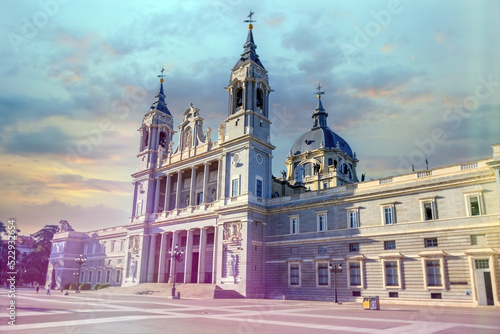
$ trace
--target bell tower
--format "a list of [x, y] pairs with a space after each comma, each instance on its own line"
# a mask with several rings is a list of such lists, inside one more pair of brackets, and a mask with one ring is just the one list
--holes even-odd
[[162, 69], [160, 77], [160, 86], [158, 92], [155, 96], [155, 100], [148, 111], [144, 116], [141, 127], [137, 130], [140, 132], [140, 139], [139, 152], [137, 155], [137, 164], [136, 171], [133, 175], [135, 188], [134, 193], [134, 206], [132, 212], [132, 217], [145, 215], [153, 212], [154, 206], [155, 184], [152, 176], [157, 168], [162, 157], [172, 150], [173, 144], [172, 138], [175, 133], [173, 129], [173, 117], [170, 112], [165, 101], [165, 97], [163, 85], [164, 69]]
[[272, 91], [269, 85], [269, 80], [267, 72], [255, 51], [257, 47], [254, 41], [252, 19], [253, 12], [250, 12], [249, 19], [244, 21], [249, 23], [247, 39], [244, 45], [244, 51], [231, 71], [229, 84], [226, 88], [229, 94], [228, 105], [228, 116], [219, 128], [223, 138], [220, 145], [224, 147], [226, 163], [224, 197], [235, 197], [248, 194], [253, 195], [258, 198], [271, 198], [272, 170], [272, 151], [275, 147], [270, 143], [269, 95]]
[[226, 89], [229, 95], [228, 112], [228, 117], [226, 120], [226, 140], [235, 139], [242, 136], [249, 135], [253, 136], [269, 144], [270, 139], [269, 102], [269, 95], [272, 91], [270, 86], [267, 72], [259, 58], [256, 52], [257, 47], [254, 40], [252, 31], [253, 27], [252, 23], [257, 21], [252, 20], [253, 13], [251, 12], [248, 20], [244, 21], [249, 23], [247, 39], [244, 45], [244, 51], [236, 64], [231, 70], [230, 81]]

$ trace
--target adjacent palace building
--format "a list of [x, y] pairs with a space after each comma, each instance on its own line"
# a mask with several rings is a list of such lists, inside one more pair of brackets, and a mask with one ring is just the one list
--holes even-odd
[[[364, 296], [379, 296], [384, 303], [475, 305], [499, 305], [500, 243], [500, 144], [494, 144], [492, 158], [368, 181], [356, 175], [357, 157], [346, 141], [329, 128], [319, 89], [316, 108], [312, 112], [312, 127], [295, 141], [285, 162], [287, 170], [278, 178], [272, 176], [273, 146], [270, 139], [269, 95], [272, 91], [266, 69], [258, 57], [250, 23], [243, 53], [231, 71], [228, 87], [228, 112], [215, 133], [209, 128], [204, 130], [201, 110], [192, 105], [185, 109], [177, 129], [166, 103], [162, 78], [155, 100], [142, 121], [136, 171], [132, 174], [134, 189], [130, 222], [125, 225], [88, 232], [76, 232], [65, 222], [54, 238], [47, 279], [54, 288], [73, 281], [77, 271], [81, 282], [127, 286], [148, 282], [170, 284], [175, 273], [176, 283], [209, 284], [252, 298], [277, 298], [332, 301], [334, 297], [335, 284], [340, 302], [361, 301]], [[169, 254], [176, 246], [184, 252], [184, 259], [175, 266]], [[88, 260], [81, 269], [74, 258], [81, 254]]]

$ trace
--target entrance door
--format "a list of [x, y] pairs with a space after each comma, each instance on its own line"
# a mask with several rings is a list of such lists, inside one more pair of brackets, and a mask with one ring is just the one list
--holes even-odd
[[196, 283], [198, 282], [197, 277], [198, 279], [198, 269], [199, 253], [197, 252], [193, 252], [192, 255], [192, 263], [191, 278], [190, 282], [192, 283]]
[[493, 291], [492, 286], [491, 275], [489, 265], [489, 259], [475, 259], [475, 269], [477, 285], [477, 289], [478, 305], [494, 305]]

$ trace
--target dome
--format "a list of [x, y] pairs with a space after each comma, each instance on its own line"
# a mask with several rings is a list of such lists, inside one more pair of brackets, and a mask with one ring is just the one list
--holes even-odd
[[302, 135], [296, 140], [291, 149], [291, 155], [298, 155], [303, 153], [307, 151], [311, 151], [322, 148], [336, 148], [338, 142], [340, 150], [344, 153], [351, 157], [353, 157], [352, 151], [348, 143], [341, 137], [334, 132], [328, 127], [316, 127]]

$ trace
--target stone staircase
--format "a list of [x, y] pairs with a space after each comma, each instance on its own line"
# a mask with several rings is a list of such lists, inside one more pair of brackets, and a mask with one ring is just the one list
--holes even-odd
[[234, 290], [225, 290], [221, 288], [218, 286], [216, 286], [214, 291], [214, 295], [213, 298], [216, 299], [227, 299], [246, 298], [238, 292]]
[[[225, 290], [214, 284], [184, 284], [176, 284], [176, 293], [180, 292], [181, 298], [219, 299], [246, 298], [238, 292], [233, 290]], [[112, 294], [123, 294], [144, 295], [167, 296], [171, 296], [172, 285], [167, 283], [142, 283], [137, 285], [125, 287], [111, 287], [95, 291], [95, 293]]]

